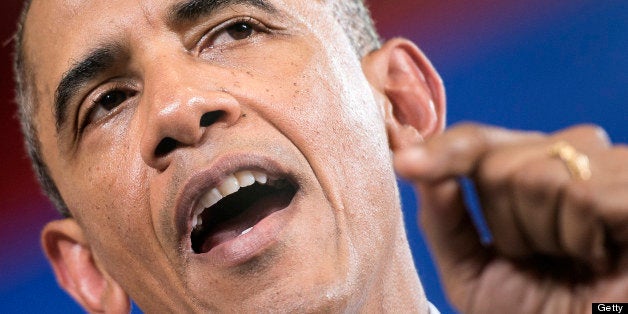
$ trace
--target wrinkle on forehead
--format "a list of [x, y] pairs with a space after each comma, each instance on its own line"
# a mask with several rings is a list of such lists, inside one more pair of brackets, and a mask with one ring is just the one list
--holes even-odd
[[[99, 0], [57, 0], [59, 1], [51, 0], [32, 0], [32, 3], [37, 3], [41, 1], [54, 6], [51, 8], [57, 8], [67, 12], [66, 17], [76, 16], [78, 14], [82, 11], [96, 4], [110, 4], [114, 1], [109, 0], [105, 1]], [[140, 0], [138, 1], [123, 1], [124, 6], [119, 8], [125, 10], [117, 10], [119, 14], [123, 11], [129, 12], [128, 6], [132, 4], [140, 7], [144, 15], [153, 19], [157, 16], [153, 3], [160, 3], [165, 1], [152, 1]], [[53, 2], [57, 2], [54, 5]], [[110, 5], [109, 8], [113, 8]]]
[[23, 49], [28, 68], [35, 69], [35, 84], [40, 92], [45, 92], [41, 100], [46, 103], [51, 103], [54, 89], [52, 87], [74, 62], [85, 53], [102, 42], [116, 41], [114, 37], [124, 36], [124, 29], [119, 28], [121, 24], [136, 26], [140, 24], [137, 20], [142, 18], [152, 27], [158, 18], [154, 3], [149, 1], [133, 1], [129, 3], [121, 1], [72, 0], [33, 0], [25, 22], [24, 42]]

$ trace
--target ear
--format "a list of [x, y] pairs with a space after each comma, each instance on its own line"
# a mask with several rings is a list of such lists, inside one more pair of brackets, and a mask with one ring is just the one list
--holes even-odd
[[442, 131], [445, 125], [446, 104], [444, 87], [441, 78], [427, 58], [412, 42], [397, 37], [387, 42], [379, 49], [365, 56], [362, 61], [363, 70], [374, 91], [376, 98], [381, 100], [391, 149], [395, 151], [421, 141]]
[[86, 310], [91, 313], [130, 313], [130, 299], [120, 286], [105, 272], [97, 265], [90, 247], [85, 239], [81, 228], [73, 218], [67, 218], [48, 223], [42, 233], [42, 245], [60, 286], [76, 300]]

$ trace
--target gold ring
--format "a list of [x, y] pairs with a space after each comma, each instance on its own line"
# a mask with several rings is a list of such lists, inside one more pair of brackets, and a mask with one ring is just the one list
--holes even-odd
[[589, 162], [589, 158], [585, 155], [579, 152], [571, 145], [564, 141], [559, 141], [551, 146], [550, 151], [550, 156], [560, 158], [566, 166], [572, 177], [585, 181], [590, 179], [591, 173]]

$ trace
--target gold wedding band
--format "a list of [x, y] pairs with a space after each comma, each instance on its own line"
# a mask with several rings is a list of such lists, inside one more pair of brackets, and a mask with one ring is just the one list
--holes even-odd
[[571, 145], [564, 141], [559, 141], [551, 146], [550, 151], [550, 157], [558, 157], [566, 166], [572, 177], [585, 181], [590, 179], [591, 173], [589, 162], [589, 158], [585, 155], [579, 152]]

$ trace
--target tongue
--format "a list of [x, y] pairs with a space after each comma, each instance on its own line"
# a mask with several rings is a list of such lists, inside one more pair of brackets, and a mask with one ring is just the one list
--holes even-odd
[[202, 246], [202, 252], [207, 252], [214, 247], [237, 237], [244, 231], [252, 227], [267, 216], [288, 206], [291, 200], [291, 193], [283, 192], [279, 192], [264, 196], [256, 201], [240, 214], [237, 216], [228, 220], [213, 228], [211, 232], [205, 240]]

